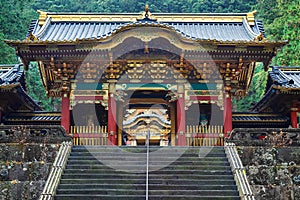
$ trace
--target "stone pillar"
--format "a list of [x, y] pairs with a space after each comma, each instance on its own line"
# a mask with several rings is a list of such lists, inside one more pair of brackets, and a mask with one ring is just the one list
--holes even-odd
[[64, 93], [62, 96], [62, 100], [61, 117], [61, 127], [62, 125], [65, 129], [67, 133], [70, 133], [70, 109], [69, 111], [70, 105], [70, 98], [68, 93]]
[[292, 128], [297, 128], [298, 126], [298, 122], [297, 113], [298, 109], [297, 105], [297, 101], [293, 101], [292, 106], [291, 104], [290, 114], [291, 124]]
[[180, 146], [186, 146], [186, 119], [185, 106], [184, 89], [184, 85], [178, 85], [178, 97], [176, 105], [176, 113], [177, 117], [176, 124], [177, 132], [176, 130], [177, 136], [177, 145]]
[[230, 92], [225, 92], [224, 99], [224, 137], [228, 137], [228, 136], [232, 130], [232, 102]]
[[117, 145], [117, 132], [116, 115], [116, 98], [115, 94], [116, 90], [116, 84], [115, 82], [111, 82], [109, 83], [108, 102], [108, 143], [111, 145]]

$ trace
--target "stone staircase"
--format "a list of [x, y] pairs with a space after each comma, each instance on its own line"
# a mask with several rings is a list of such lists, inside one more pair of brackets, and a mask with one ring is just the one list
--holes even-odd
[[[92, 199], [111, 200], [135, 200], [146, 199], [146, 165], [147, 151], [146, 147], [124, 147], [100, 146], [74, 146], [58, 187], [55, 200], [75, 200], [79, 199], [88, 200]], [[236, 185], [228, 162], [223, 147], [150, 147], [149, 162], [149, 200], [179, 200], [184, 199], [191, 200], [208, 199], [213, 200], [224, 199], [240, 199]]]

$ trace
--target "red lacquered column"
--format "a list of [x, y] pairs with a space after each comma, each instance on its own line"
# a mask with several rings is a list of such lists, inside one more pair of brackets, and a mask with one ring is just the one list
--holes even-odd
[[61, 117], [61, 127], [62, 125], [65, 129], [67, 133], [71, 133], [69, 132], [70, 130], [70, 109], [69, 111], [70, 103], [70, 99], [68, 94], [63, 94], [62, 98], [62, 102]]
[[231, 95], [228, 93], [227, 92], [224, 96], [224, 137], [228, 137], [228, 135], [232, 130], [232, 104]]
[[180, 146], [186, 146], [186, 119], [185, 106], [184, 93], [180, 93], [179, 95], [178, 93], [178, 99], [176, 104], [177, 108], [176, 110], [177, 118], [176, 123], [177, 131], [176, 131], [178, 139], [177, 140], [177, 145]]

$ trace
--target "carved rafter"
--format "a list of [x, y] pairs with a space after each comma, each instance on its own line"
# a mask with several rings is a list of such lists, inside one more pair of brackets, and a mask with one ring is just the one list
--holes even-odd
[[39, 65], [41, 72], [42, 78], [44, 85], [47, 90], [47, 95], [53, 97], [58, 97], [62, 95], [62, 93], [67, 93], [69, 94], [71, 90], [71, 80], [74, 79], [75, 75], [77, 71], [77, 66], [75, 63], [69, 62], [57, 62], [52, 56], [49, 62], [44, 62], [40, 61]]
[[55, 97], [60, 96], [62, 92], [70, 92], [70, 85], [71, 81], [77, 81], [87, 83], [104, 83], [111, 79], [115, 79], [121, 82], [127, 83], [132, 82], [155, 82], [160, 83], [165, 82], [173, 82], [176, 80], [184, 79], [195, 82], [215, 83], [223, 79], [225, 91], [229, 91], [235, 96], [244, 96], [250, 84], [255, 65], [255, 62], [244, 61], [242, 57], [235, 62], [215, 61], [217, 62], [207, 61], [197, 61], [188, 62], [184, 59], [174, 60], [155, 60], [151, 61], [143, 60], [130, 60], [102, 61], [101, 63], [89, 62], [85, 63], [75, 62], [64, 62], [56, 61], [52, 57], [49, 62], [43, 62], [39, 65], [42, 70], [42, 74], [47, 78], [42, 79], [48, 92], [48, 95]]
[[219, 62], [218, 64], [220, 73], [224, 82], [224, 87], [226, 92], [230, 92], [232, 95], [240, 97], [245, 96], [247, 91], [249, 88], [254, 70], [255, 66], [255, 63], [250, 61], [244, 61], [242, 57], [240, 57], [236, 62], [230, 61], [232, 62]]

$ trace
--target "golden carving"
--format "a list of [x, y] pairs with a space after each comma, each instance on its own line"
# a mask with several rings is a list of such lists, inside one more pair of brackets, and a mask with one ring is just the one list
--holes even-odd
[[136, 140], [140, 140], [145, 141], [148, 131], [150, 131], [150, 140], [154, 140], [162, 142], [162, 139], [168, 143], [171, 130], [171, 122], [169, 121], [169, 117], [166, 109], [158, 108], [153, 108], [149, 110], [145, 109], [127, 109], [124, 117], [123, 126], [123, 130], [126, 135], [127, 140], [131, 142], [136, 142]]

